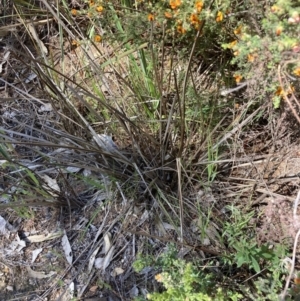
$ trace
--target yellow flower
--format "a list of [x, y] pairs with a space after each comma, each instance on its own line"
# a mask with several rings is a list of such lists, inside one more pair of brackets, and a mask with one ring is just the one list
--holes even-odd
[[169, 12], [165, 12], [164, 14], [166, 18], [171, 19], [172, 18], [172, 14]]
[[148, 14], [148, 21], [152, 22], [153, 20], [154, 22], [154, 15], [152, 14]]
[[275, 93], [276, 96], [283, 96], [284, 95], [284, 91], [280, 85], [278, 88], [277, 86], [277, 89]]
[[98, 43], [101, 42], [102, 38], [100, 35], [95, 35], [94, 37], [94, 41]]
[[282, 97], [286, 95], [289, 95], [293, 93], [295, 89], [294, 88], [292, 85], [290, 85], [287, 90], [286, 92], [281, 86], [277, 87], [277, 89], [275, 93], [276, 96], [280, 96]]
[[94, 6], [95, 5], [95, 1], [91, 0], [89, 2], [90, 7], [91, 6]]
[[271, 12], [274, 12], [272, 13], [277, 12], [281, 9], [277, 6], [277, 5], [273, 5], [271, 8]]
[[186, 29], [181, 25], [178, 25], [177, 28], [178, 33], [185, 34], [186, 33]]
[[283, 30], [283, 27], [281, 26], [279, 26], [277, 27], [275, 32], [278, 37], [282, 32]]
[[220, 11], [217, 13], [216, 22], [222, 22], [223, 20], [223, 13]]
[[71, 12], [72, 15], [75, 16], [77, 15], [77, 10], [76, 9], [72, 9]]
[[78, 41], [74, 40], [72, 40], [71, 43], [71, 47], [73, 50], [79, 46], [80, 45]]
[[196, 14], [192, 14], [190, 17], [190, 20], [191, 24], [196, 24], [200, 22], [200, 20], [199, 20], [197, 15]]
[[181, 5], [181, 0], [170, 0], [169, 3], [172, 9], [175, 9]]
[[288, 95], [292, 94], [295, 90], [295, 89], [293, 85], [289, 85], [287, 92]]
[[228, 48], [231, 49], [237, 44], [237, 40], [232, 41], [230, 44], [229, 42]]
[[300, 67], [297, 67], [293, 72], [293, 74], [297, 75], [295, 76], [300, 76]]
[[276, 5], [273, 5], [271, 8], [271, 12], [273, 13], [277, 13], [281, 11], [281, 8]]
[[256, 58], [257, 54], [248, 54], [247, 57], [248, 62], [254, 62], [255, 58]]
[[103, 6], [97, 6], [96, 9], [96, 11], [100, 13], [103, 12], [104, 9]]
[[235, 78], [236, 83], [240, 83], [240, 82], [242, 78], [243, 77], [239, 74], [235, 74], [233, 77]]
[[202, 1], [198, 1], [195, 3], [195, 7], [198, 13], [200, 13], [202, 10], [204, 5]]
[[242, 30], [242, 25], [238, 26], [234, 31], [234, 34], [238, 36], [239, 35], [241, 34]]
[[162, 274], [159, 274], [155, 275], [155, 280], [158, 282], [162, 282], [163, 281], [163, 277]]

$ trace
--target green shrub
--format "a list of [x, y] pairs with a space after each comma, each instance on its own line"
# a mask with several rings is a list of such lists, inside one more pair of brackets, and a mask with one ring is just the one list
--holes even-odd
[[238, 83], [243, 79], [247, 81], [249, 86], [256, 91], [252, 94], [264, 101], [266, 95], [272, 95], [274, 107], [278, 108], [281, 100], [293, 94], [300, 74], [299, 54], [300, 50], [299, 38], [300, 26], [300, 7], [299, 2], [278, 0], [272, 6], [266, 4], [265, 11], [258, 16], [254, 16], [254, 21], [252, 23], [243, 18], [238, 21], [238, 26], [232, 31], [233, 37], [232, 41], [223, 45], [224, 48], [232, 49], [234, 56], [231, 63], [237, 65], [238, 69], [235, 75], [236, 82]]
[[[162, 292], [154, 292], [147, 295], [147, 300], [162, 301], [176, 301], [187, 300], [194, 301], [227, 300], [240, 300], [242, 296], [241, 294], [230, 290], [225, 291], [215, 283], [213, 274], [200, 268], [195, 264], [176, 257], [176, 249], [171, 244], [167, 251], [159, 257], [156, 261], [152, 260], [152, 266], [161, 271], [160, 273], [156, 274], [155, 278], [157, 282], [161, 283], [164, 289]], [[137, 260], [134, 264], [134, 268], [140, 270], [144, 267], [143, 264], [149, 265], [150, 262], [148, 256], [143, 263], [142, 255], [139, 255]]]

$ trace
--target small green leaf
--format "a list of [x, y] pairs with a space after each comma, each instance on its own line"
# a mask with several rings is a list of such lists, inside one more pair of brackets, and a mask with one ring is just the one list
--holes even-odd
[[281, 100], [279, 96], [275, 96], [273, 99], [273, 105], [275, 109], [278, 109], [280, 106]]
[[252, 266], [256, 273], [259, 273], [260, 271], [260, 267], [256, 259], [252, 256], [249, 257], [251, 257], [252, 265]]
[[245, 261], [244, 257], [238, 257], [237, 263], [237, 267], [241, 267], [245, 262]]
[[38, 180], [32, 171], [28, 169], [25, 169], [25, 170], [28, 175], [32, 180], [35, 184], [36, 185], [38, 186], [39, 185], [39, 181]]
[[275, 256], [274, 255], [273, 253], [269, 251], [270, 252], [263, 250], [262, 250], [259, 252], [259, 256], [265, 259], [271, 259]]

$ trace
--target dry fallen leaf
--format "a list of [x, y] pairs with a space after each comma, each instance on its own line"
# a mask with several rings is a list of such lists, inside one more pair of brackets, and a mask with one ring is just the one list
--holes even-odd
[[34, 243], [35, 242], [43, 242], [43, 241], [55, 239], [61, 236], [62, 236], [63, 233], [60, 231], [58, 232], [51, 233], [47, 234], [37, 235], [28, 236], [27, 238], [30, 242]]
[[97, 269], [101, 269], [103, 266], [104, 258], [100, 257], [99, 257], [95, 259], [94, 264], [95, 268]]
[[48, 55], [48, 50], [44, 44], [39, 38], [35, 28], [33, 24], [31, 24], [27, 23], [26, 25], [33, 39], [36, 41], [40, 48], [42, 52], [46, 55]]
[[89, 291], [90, 291], [94, 293], [97, 291], [98, 287], [97, 285], [90, 287]]
[[66, 292], [63, 296], [64, 297], [60, 300], [62, 301], [66, 301], [73, 300], [74, 294], [75, 286], [74, 282], [71, 282], [69, 285], [69, 286]]
[[110, 233], [106, 233], [104, 237], [104, 251], [103, 249], [102, 253], [107, 254], [108, 250], [109, 251], [111, 247], [111, 235]]
[[52, 271], [48, 274], [43, 273], [45, 272], [40, 272], [34, 271], [28, 266], [26, 266], [26, 267], [29, 277], [33, 278], [40, 279], [48, 278], [56, 274], [56, 272], [54, 271]]
[[67, 167], [66, 170], [71, 173], [76, 173], [80, 171], [81, 169], [81, 167], [75, 167], [69, 166], [71, 167]]
[[109, 265], [114, 254], [114, 247], [111, 247], [111, 248], [104, 258], [98, 257], [100, 258], [96, 258], [95, 263], [95, 268], [105, 270]]
[[44, 104], [40, 107], [38, 111], [39, 113], [46, 112], [50, 112], [54, 109], [53, 108], [51, 103], [48, 103]]
[[114, 254], [114, 247], [111, 247], [111, 248], [105, 257], [104, 260], [102, 269], [105, 270], [109, 265], [111, 261]]
[[29, 83], [37, 77], [37, 74], [33, 73], [30, 73], [25, 80], [26, 85], [28, 83]]
[[46, 175], [41, 175], [41, 177], [45, 182], [48, 185], [42, 185], [52, 196], [56, 196], [58, 195], [54, 192], [60, 192], [60, 188], [58, 184], [57, 183], [56, 179], [53, 179]]
[[88, 270], [89, 274], [91, 272], [93, 265], [94, 267], [95, 259], [96, 255], [97, 255], [100, 248], [100, 247], [101, 246], [97, 247], [90, 257], [89, 259]]
[[124, 270], [121, 268], [120, 267], [116, 267], [111, 274], [112, 277], [115, 277], [119, 275], [124, 273]]
[[32, 258], [31, 263], [35, 263], [34, 262], [39, 254], [43, 251], [43, 248], [38, 248], [40, 249], [34, 249], [36, 250], [32, 251]]
[[1, 215], [0, 218], [0, 234], [7, 236], [9, 233], [8, 229], [6, 227], [7, 222], [6, 221]]
[[64, 230], [64, 234], [62, 238], [62, 246], [67, 260], [70, 265], [72, 265], [73, 260], [73, 256], [71, 247], [65, 231]]

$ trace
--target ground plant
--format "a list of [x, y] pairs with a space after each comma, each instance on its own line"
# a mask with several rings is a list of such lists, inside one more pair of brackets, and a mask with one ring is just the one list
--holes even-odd
[[191, 300], [297, 300], [300, 291], [298, 242], [300, 223], [297, 210], [300, 197], [299, 190], [300, 59], [300, 1], [218, 0], [85, 0], [29, 1], [17, 0], [0, 3], [0, 232], [3, 242], [0, 248], [1, 300]]

